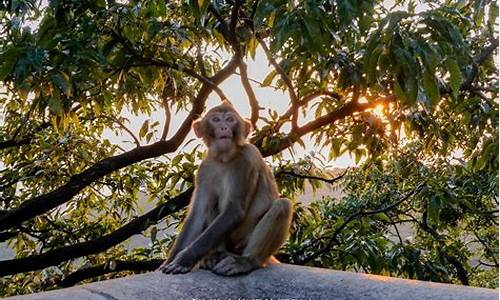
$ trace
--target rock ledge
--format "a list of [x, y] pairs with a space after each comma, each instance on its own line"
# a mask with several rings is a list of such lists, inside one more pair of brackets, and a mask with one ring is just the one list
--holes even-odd
[[421, 300], [426, 299], [451, 299], [455, 300], [498, 299], [498, 290], [466, 287], [462, 286], [410, 280], [308, 267], [280, 264], [255, 271], [248, 275], [235, 277], [222, 277], [202, 270], [182, 275], [165, 275], [159, 272], [153, 272], [47, 292], [15, 297], [9, 299], [45, 299], [50, 300], [77, 299], [100, 300], [131, 299], [200, 299], [223, 300], [227, 299], [238, 300], [272, 300], [326, 299], [331, 300], [339, 299], [348, 300], [379, 299], [383, 300], [398, 299], [408, 300], [413, 299]]

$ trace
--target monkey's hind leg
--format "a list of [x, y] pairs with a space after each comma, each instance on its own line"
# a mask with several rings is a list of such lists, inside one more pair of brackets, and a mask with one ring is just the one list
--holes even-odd
[[229, 256], [221, 260], [212, 270], [216, 274], [229, 276], [233, 275], [244, 274], [262, 266], [280, 247], [284, 243], [287, 238], [292, 216], [292, 207], [291, 202], [287, 199], [282, 198], [274, 201], [271, 207], [258, 223], [250, 235], [248, 243], [243, 252], [242, 256]]

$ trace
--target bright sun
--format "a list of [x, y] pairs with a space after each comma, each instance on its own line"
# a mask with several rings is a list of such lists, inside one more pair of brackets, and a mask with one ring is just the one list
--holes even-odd
[[379, 117], [383, 117], [384, 115], [384, 105], [382, 104], [377, 105], [372, 111], [373, 113], [374, 114]]

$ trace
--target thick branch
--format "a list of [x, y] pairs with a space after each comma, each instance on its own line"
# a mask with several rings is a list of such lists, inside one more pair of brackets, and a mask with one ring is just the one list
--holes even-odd
[[187, 205], [191, 196], [193, 189], [191, 188], [178, 196], [151, 210], [147, 213], [133, 220], [111, 233], [90, 241], [75, 244], [46, 252], [39, 255], [33, 255], [28, 257], [2, 261], [0, 261], [0, 276], [10, 275], [24, 272], [37, 270], [56, 265], [68, 260], [83, 256], [99, 253], [108, 249], [124, 241], [133, 235], [140, 233], [151, 225], [156, 223], [166, 216], [181, 209]]
[[[0, 217], [0, 230], [4, 230], [20, 224], [25, 221], [50, 210], [68, 201], [79, 192], [94, 181], [112, 172], [146, 159], [155, 157], [175, 151], [182, 143], [189, 132], [193, 121], [199, 117], [203, 111], [207, 97], [213, 89], [213, 85], [203, 84], [197, 96], [194, 101], [192, 109], [175, 134], [169, 141], [159, 141], [150, 145], [138, 147], [119, 155], [107, 158], [95, 164], [79, 174], [72, 176], [69, 182], [51, 192], [25, 201], [17, 208], [9, 211], [4, 215]], [[218, 84], [231, 75], [238, 66], [239, 59], [235, 55], [227, 66], [220, 70], [215, 76], [211, 78], [211, 81]]]
[[4, 242], [18, 235], [20, 233], [16, 231], [7, 231], [5, 232], [0, 232], [0, 243], [3, 242]]
[[16, 147], [24, 145], [29, 144], [31, 140], [31, 138], [23, 138], [25, 139], [16, 140], [18, 139], [13, 139], [0, 142], [0, 150], [12, 147]]
[[[369, 103], [359, 103], [349, 102], [342, 107], [305, 124], [276, 142], [274, 147], [261, 150], [263, 156], [269, 156], [280, 152], [289, 147], [293, 144], [301, 137], [317, 129], [353, 114], [354, 113], [363, 111], [375, 107], [380, 104], [395, 101], [393, 96], [388, 96]], [[252, 141], [258, 145], [259, 141]]]
[[260, 107], [254, 92], [249, 81], [246, 64], [242, 60], [239, 65], [241, 82], [244, 88], [248, 98], [249, 104], [251, 108], [251, 115], [250, 120], [254, 128], [256, 127], [256, 122], [258, 121], [259, 115], [259, 111]]
[[152, 271], [158, 268], [164, 260], [156, 259], [151, 260], [135, 261], [127, 261], [119, 260], [113, 261], [113, 266], [109, 263], [103, 264], [81, 269], [70, 274], [59, 282], [58, 285], [62, 287], [69, 287], [75, 285], [75, 284], [84, 280], [93, 278], [104, 275], [109, 273], [113, 273], [123, 271], [132, 271], [136, 272], [147, 271]]
[[[454, 267], [456, 271], [457, 277], [463, 285], [469, 285], [468, 272], [460, 261], [453, 255], [445, 251], [440, 252], [450, 264]], [[445, 244], [445, 237], [438, 233], [435, 229], [428, 225], [427, 219], [428, 213], [427, 206], [427, 202], [424, 202], [423, 212], [422, 217], [422, 221], [417, 222], [420, 228], [432, 236], [436, 241], [440, 245], [444, 248]]]
[[[3, 141], [0, 142], [0, 150], [6, 149], [12, 147], [16, 147], [28, 144], [31, 142], [32, 138], [30, 137], [20, 139], [16, 139], [15, 137], [11, 139]], [[50, 126], [50, 122], [45, 122], [47, 123], [43, 123], [35, 129], [35, 133], [46, 128]]]

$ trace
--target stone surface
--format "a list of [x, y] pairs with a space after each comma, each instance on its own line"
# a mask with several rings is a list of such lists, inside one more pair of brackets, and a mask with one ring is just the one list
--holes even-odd
[[259, 299], [264, 300], [335, 299], [349, 300], [378, 299], [382, 300], [399, 299], [409, 300], [414, 299], [422, 300], [427, 299], [437, 300], [442, 299], [465, 300], [484, 299], [498, 299], [498, 290], [466, 287], [462, 286], [410, 280], [308, 267], [279, 264], [255, 271], [248, 275], [233, 277], [222, 277], [202, 270], [182, 275], [165, 275], [159, 272], [153, 272], [112, 280], [104, 281], [48, 292], [10, 298], [9, 299], [45, 299], [49, 300], [76, 299], [103, 300], [124, 299], [181, 299], [244, 300]]

